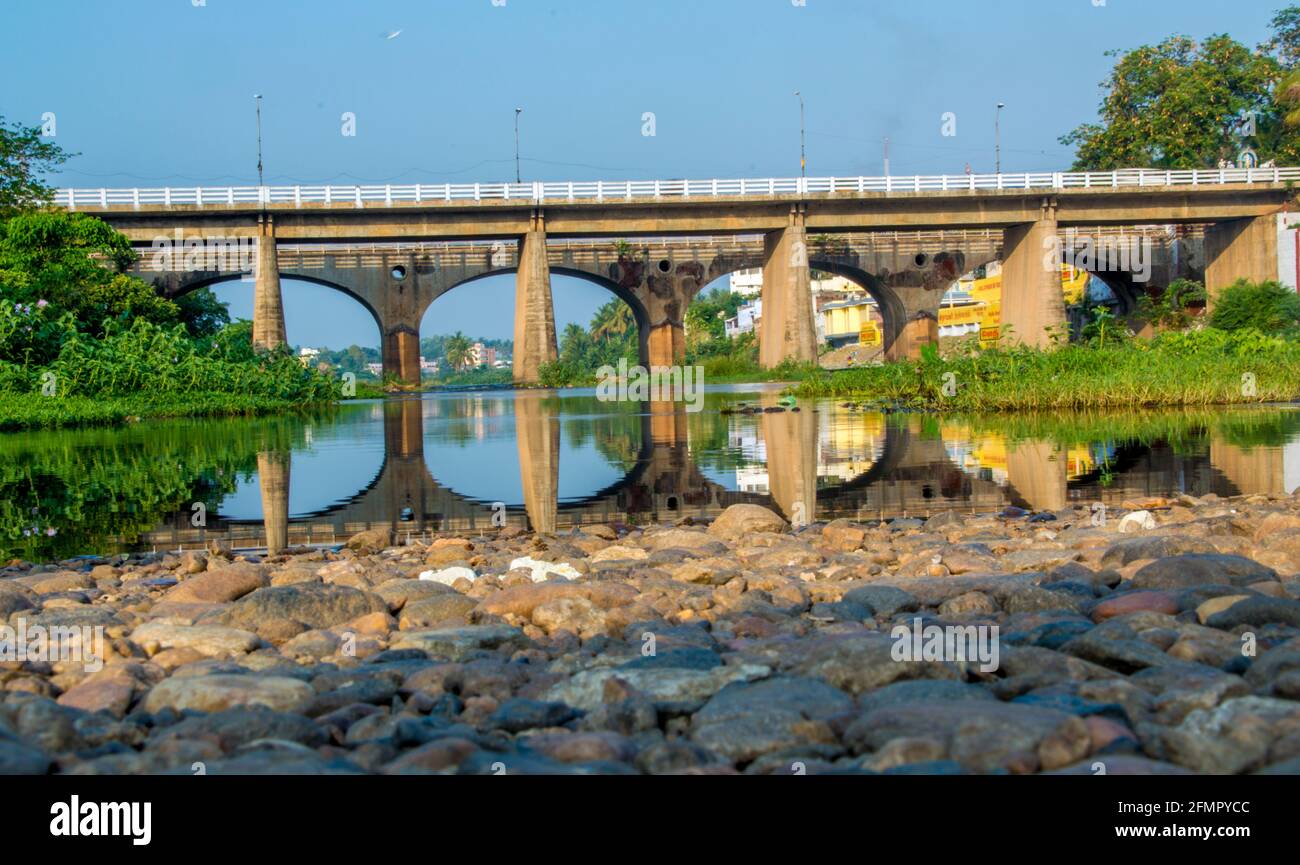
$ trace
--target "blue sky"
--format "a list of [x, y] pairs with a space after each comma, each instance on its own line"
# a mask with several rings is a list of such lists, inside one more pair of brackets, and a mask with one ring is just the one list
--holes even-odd
[[[0, 111], [7, 119], [38, 125], [44, 112], [56, 114], [58, 144], [79, 154], [54, 181], [59, 185], [98, 187], [252, 183], [257, 179], [253, 93], [263, 93], [263, 147], [267, 183], [495, 181], [514, 178], [513, 108], [521, 105], [521, 154], [524, 179], [603, 179], [795, 175], [799, 169], [799, 89], [805, 98], [809, 174], [881, 174], [883, 137], [890, 136], [892, 174], [993, 170], [995, 104], [1001, 100], [1004, 171], [1068, 168], [1072, 155], [1057, 137], [1095, 117], [1100, 83], [1114, 63], [1104, 52], [1155, 42], [1174, 32], [1197, 37], [1226, 32], [1251, 46], [1267, 38], [1267, 22], [1282, 0], [1042, 0], [760, 0], [418, 0], [274, 0], [133, 0], [129, 5], [68, 0], [23, 0], [6, 4], [4, 50], [0, 55]], [[349, 299], [322, 287], [286, 283], [289, 341], [315, 345], [378, 344], [374, 322]], [[473, 335], [510, 336], [513, 279], [475, 281], [435, 302], [422, 327], [425, 334], [461, 329]], [[579, 279], [554, 279], [557, 322], [584, 321], [609, 294]], [[233, 282], [221, 290], [237, 316], [251, 314], [251, 285]], [[341, 135], [343, 112], [356, 114], [356, 136]], [[956, 114], [956, 136], [942, 135], [944, 112]], [[655, 114], [655, 136], [642, 135], [644, 112]]]

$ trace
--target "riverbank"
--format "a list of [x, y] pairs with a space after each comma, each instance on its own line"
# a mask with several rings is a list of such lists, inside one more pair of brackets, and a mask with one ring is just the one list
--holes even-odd
[[[1099, 518], [1088, 502], [1051, 513], [937, 514], [885, 524], [831, 523], [794, 530], [775, 513], [754, 505], [732, 506], [709, 525], [592, 525], [566, 536], [531, 535], [515, 528], [394, 547], [386, 529], [362, 533], [338, 551], [301, 549], [264, 557], [213, 551], [75, 559], [42, 567], [16, 562], [0, 570], [0, 602], [11, 628], [101, 627], [107, 638], [103, 668], [6, 658], [0, 706], [0, 772], [114, 773], [205, 772], [527, 773], [1095, 773], [1099, 761], [1108, 774], [1300, 772], [1300, 496], [1209, 497], [1127, 502]], [[963, 659], [914, 628], [921, 621], [982, 635]]]
[[1249, 332], [1207, 331], [1169, 334], [1151, 341], [1134, 340], [1107, 346], [1074, 344], [1046, 350], [1019, 349], [974, 351], [946, 358], [934, 354], [919, 361], [907, 361], [805, 376], [793, 392], [804, 398], [848, 398], [875, 407], [903, 407], [955, 411], [1034, 411], [1222, 405], [1294, 401], [1300, 398], [1300, 343]]
[[47, 397], [36, 394], [0, 394], [0, 432], [28, 429], [82, 427], [128, 423], [142, 420], [193, 417], [235, 417], [317, 410], [332, 403], [307, 403], [241, 394], [199, 392], [185, 395], [90, 397]]

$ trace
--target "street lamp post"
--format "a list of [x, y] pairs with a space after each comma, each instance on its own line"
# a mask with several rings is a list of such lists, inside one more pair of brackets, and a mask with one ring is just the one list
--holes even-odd
[[257, 143], [258, 159], [257, 164], [259, 189], [263, 184], [262, 138], [261, 130], [260, 113], [260, 107], [262, 98], [262, 94], [255, 94], [256, 117], [257, 131]]
[[799, 98], [800, 110], [800, 133], [801, 155], [801, 177], [806, 177], [806, 161], [805, 138], [805, 119], [804, 101], [800, 91], [797, 90], [793, 93]]
[[997, 102], [997, 110], [995, 114], [995, 173], [1000, 175], [1001, 171], [1000, 150], [1000, 113], [1006, 104], [1002, 102]]
[[522, 111], [522, 107], [516, 107], [515, 112], [515, 151], [516, 173], [516, 182], [521, 183], [519, 148], [519, 116]]

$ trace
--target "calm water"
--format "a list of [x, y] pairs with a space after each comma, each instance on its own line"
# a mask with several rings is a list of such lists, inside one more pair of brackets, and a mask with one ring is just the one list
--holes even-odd
[[260, 419], [159, 421], [121, 428], [0, 434], [0, 559], [43, 560], [127, 550], [194, 548], [216, 537], [254, 548], [340, 541], [365, 527], [392, 526], [403, 536], [491, 527], [494, 520], [552, 532], [591, 522], [643, 523], [715, 514], [734, 502], [771, 506], [795, 522], [847, 516], [872, 521], [952, 509], [987, 512], [1010, 506], [1051, 511], [1082, 502], [1119, 503], [1178, 494], [1290, 493], [1300, 486], [1300, 411], [1293, 407], [1112, 415], [993, 417], [864, 413], [830, 401], [800, 403], [800, 411], [756, 412], [777, 405], [779, 388], [744, 385], [709, 390], [703, 412], [689, 413], [670, 404], [599, 402], [592, 391], [492, 391], [349, 403], [312, 416]]

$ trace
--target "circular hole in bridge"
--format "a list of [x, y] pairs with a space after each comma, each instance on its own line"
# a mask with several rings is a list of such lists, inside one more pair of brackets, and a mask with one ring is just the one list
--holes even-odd
[[392, 268], [391, 273], [392, 279], [400, 281], [406, 278], [407, 271], [404, 265], [397, 265]]
[[672, 266], [671, 260], [663, 259], [658, 262], [657, 266], [660, 272], [667, 273], [671, 270]]
[[914, 255], [914, 261], [917, 267], [923, 266], [928, 262], [928, 257], [925, 253], [921, 252]]

